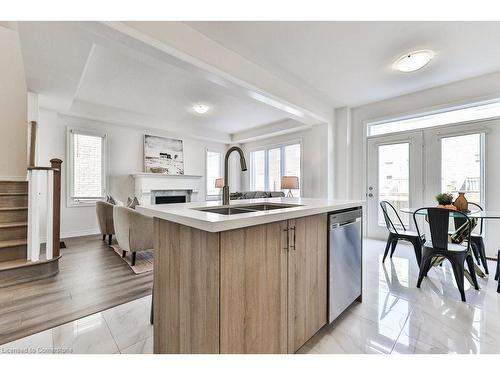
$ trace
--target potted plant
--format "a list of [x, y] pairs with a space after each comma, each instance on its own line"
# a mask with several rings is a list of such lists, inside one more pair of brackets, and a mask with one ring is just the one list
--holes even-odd
[[445, 193], [440, 193], [435, 197], [438, 203], [437, 207], [449, 209], [456, 210], [456, 208], [453, 204], [453, 197], [451, 194]]

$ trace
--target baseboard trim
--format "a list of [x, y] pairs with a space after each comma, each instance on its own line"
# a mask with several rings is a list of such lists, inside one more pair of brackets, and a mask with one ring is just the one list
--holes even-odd
[[[61, 233], [61, 234], [60, 238], [63, 239], [77, 237], [93, 235], [101, 234], [100, 233], [99, 229], [87, 229], [85, 230], [70, 231]], [[45, 243], [46, 241], [46, 236], [40, 237], [40, 243]]]
[[91, 235], [96, 235], [100, 233], [99, 229], [95, 228], [94, 229], [90, 229], [74, 231], [65, 232], [61, 233], [60, 239], [68, 238], [77, 237]]

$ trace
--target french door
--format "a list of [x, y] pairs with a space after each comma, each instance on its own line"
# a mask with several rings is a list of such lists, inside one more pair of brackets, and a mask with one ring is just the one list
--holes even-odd
[[[413, 229], [412, 215], [402, 213], [398, 210], [411, 207], [421, 207], [424, 195], [423, 178], [423, 137], [421, 131], [373, 138], [368, 139], [367, 158], [367, 236], [374, 238], [387, 238], [387, 230], [379, 202], [383, 200], [389, 201], [398, 211], [405, 227]], [[397, 218], [393, 216], [393, 222], [397, 223]]]
[[[491, 190], [486, 183], [486, 171], [488, 171], [490, 185], [495, 183], [496, 171], [493, 164], [486, 168], [486, 160], [497, 160], [500, 153], [497, 149], [500, 142], [500, 120], [489, 120], [475, 123], [437, 127], [407, 133], [374, 137], [367, 140], [367, 236], [375, 238], [386, 238], [387, 231], [379, 202], [386, 199], [398, 210], [405, 226], [415, 230], [412, 218], [409, 214], [401, 213], [400, 209], [411, 207], [434, 206], [436, 193], [445, 192], [451, 194], [456, 198], [459, 192], [465, 192], [468, 200], [479, 204], [483, 207], [490, 209], [496, 204], [496, 194], [491, 194]], [[486, 147], [488, 143], [496, 146], [489, 148], [490, 157], [487, 156]], [[485, 231], [489, 230], [490, 223], [486, 223]], [[498, 189], [496, 183], [493, 191]], [[487, 189], [490, 193], [488, 197]]]

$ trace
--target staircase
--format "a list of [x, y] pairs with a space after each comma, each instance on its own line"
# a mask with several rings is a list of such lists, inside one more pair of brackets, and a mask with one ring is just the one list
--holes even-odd
[[[28, 181], [0, 181], [0, 288], [11, 285], [37, 280], [55, 275], [59, 271], [60, 247], [60, 211], [61, 189], [61, 159], [50, 159], [51, 167], [36, 166], [36, 143], [37, 123], [32, 121], [29, 126], [30, 140], [28, 174]], [[40, 243], [39, 227], [41, 214], [45, 214], [46, 222], [46, 244], [42, 247]], [[42, 182], [47, 189], [44, 198], [40, 189]], [[43, 213], [41, 210], [41, 199], [46, 199], [46, 205]]]
[[33, 281], [49, 277], [58, 273], [60, 256], [58, 246], [53, 258], [47, 259], [45, 252], [41, 252], [38, 260], [34, 261], [30, 260], [28, 254], [28, 181], [0, 181], [0, 292], [2, 287]]
[[0, 269], [17, 265], [21, 265], [26, 263], [27, 253], [28, 191], [28, 185], [27, 181], [0, 181]]

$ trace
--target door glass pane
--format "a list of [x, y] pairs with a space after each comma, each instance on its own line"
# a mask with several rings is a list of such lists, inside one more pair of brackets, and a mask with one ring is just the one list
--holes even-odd
[[268, 167], [269, 173], [268, 186], [267, 190], [272, 191], [279, 191], [281, 188], [281, 150], [282, 149], [278, 148], [268, 150]]
[[[300, 166], [301, 162], [300, 157], [301, 152], [300, 151], [300, 144], [295, 144], [291, 145], [284, 146], [284, 171], [283, 176], [294, 176], [298, 177], [300, 183], [301, 179], [301, 170]], [[300, 197], [301, 195], [300, 185], [298, 189], [291, 190], [294, 197]]]
[[[378, 147], [378, 202], [383, 200], [388, 201], [396, 208], [404, 224], [408, 225], [410, 216], [399, 211], [400, 209], [409, 207], [409, 143], [402, 143], [398, 144], [384, 145]], [[381, 208], [378, 206], [378, 222], [380, 226], [385, 226], [385, 220]], [[394, 224], [399, 223], [396, 217], [390, 211], [389, 213]]]
[[443, 138], [441, 141], [441, 153], [442, 157], [441, 166], [441, 191], [453, 194], [455, 199], [458, 195], [458, 192], [464, 192], [468, 201], [474, 202], [479, 204], [482, 202], [481, 191], [481, 183], [482, 179], [481, 172], [481, 134], [472, 134], [467, 135]]
[[251, 153], [251, 174], [252, 172], [251, 180], [252, 190], [256, 190], [265, 191], [265, 150], [260, 151], [256, 151]]

